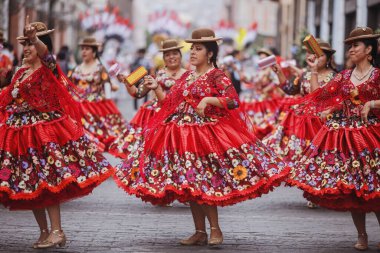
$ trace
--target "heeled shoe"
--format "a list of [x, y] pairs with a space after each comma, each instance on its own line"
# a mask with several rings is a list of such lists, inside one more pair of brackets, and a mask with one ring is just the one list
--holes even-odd
[[[201, 230], [196, 230], [196, 233], [194, 234], [190, 237], [188, 239], [184, 239], [179, 242], [181, 243], [179, 244], [188, 246], [192, 245], [195, 245], [200, 246], [207, 245], [207, 234], [205, 231]], [[197, 233], [201, 233], [203, 235], [197, 235]]]
[[46, 240], [47, 237], [42, 239], [41, 240], [42, 234], [46, 234], [48, 237], [49, 233], [48, 229], [43, 229], [41, 230], [40, 231], [40, 238], [34, 243], [33, 243], [32, 247], [35, 249], [37, 249], [38, 244], [42, 243], [45, 239]]
[[364, 251], [368, 249], [368, 237], [366, 233], [361, 233], [363, 234], [358, 234], [358, 240], [356, 244], [354, 246], [355, 249], [360, 251]]
[[55, 247], [59, 246], [60, 247], [64, 247], [66, 243], [66, 237], [63, 231], [61, 230], [53, 230], [49, 235], [49, 237], [41, 243], [40, 242], [37, 246], [38, 249], [41, 249]]
[[[212, 238], [210, 237], [208, 244], [210, 246], [215, 246], [219, 245], [223, 243], [223, 235], [219, 236], [221, 237], [216, 237]], [[209, 229], [214, 230], [220, 230], [220, 228], [212, 227]]]

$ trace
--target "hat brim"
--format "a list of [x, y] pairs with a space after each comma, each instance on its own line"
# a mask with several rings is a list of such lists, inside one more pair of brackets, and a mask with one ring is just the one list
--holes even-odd
[[332, 53], [333, 55], [336, 51], [336, 50], [329, 48], [324, 47], [320, 47], [323, 51], [327, 51]]
[[100, 47], [101, 45], [101, 43], [80, 43], [77, 45], [82, 46], [96, 47]]
[[[49, 30], [41, 32], [37, 32], [36, 35], [38, 37], [49, 34], [53, 32], [54, 32], [55, 29], [50, 29], [52, 30]], [[20, 40], [25, 40], [29, 38], [25, 36], [24, 36], [20, 36], [15, 39]]]
[[184, 47], [185, 46], [178, 46], [176, 47], [172, 47], [163, 49], [159, 49], [159, 52], [164, 52], [174, 50], [178, 50]]
[[224, 39], [222, 38], [205, 38], [201, 39], [186, 39], [185, 42], [188, 43], [195, 43], [210, 42], [216, 42]]
[[265, 55], [270, 56], [274, 54], [267, 51], [259, 50], [255, 53], [260, 54], [267, 54]]
[[363, 35], [350, 38], [345, 39], [344, 42], [344, 43], [348, 43], [359, 40], [366, 39], [375, 39], [380, 37], [380, 34], [374, 34], [370, 35]]

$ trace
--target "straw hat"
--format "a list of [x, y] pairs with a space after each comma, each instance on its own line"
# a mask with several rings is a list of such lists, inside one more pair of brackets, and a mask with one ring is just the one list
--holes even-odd
[[184, 41], [189, 43], [204, 42], [215, 42], [221, 40], [222, 40], [222, 38], [218, 38], [215, 36], [215, 32], [213, 30], [206, 28], [201, 28], [194, 30], [192, 33], [191, 39], [187, 39]]
[[371, 28], [367, 27], [358, 27], [356, 28], [350, 32], [349, 36], [344, 41], [345, 43], [349, 43], [353, 41], [367, 39], [375, 39], [379, 37], [380, 37], [380, 34], [375, 34]]
[[332, 49], [330, 44], [327, 42], [321, 39], [317, 38], [316, 40], [320, 48], [325, 51], [331, 52], [333, 54], [337, 51], [333, 49]]
[[[46, 25], [42, 22], [34, 22], [29, 24], [37, 30], [36, 35], [37, 36], [39, 37], [40, 36], [46, 35], [51, 33], [55, 30], [54, 29], [48, 30]], [[24, 35], [22, 36], [20, 36], [15, 39], [19, 40], [25, 40], [29, 38], [25, 36], [25, 28], [24, 29], [23, 33]]]
[[83, 38], [81, 42], [77, 45], [82, 46], [98, 47], [101, 46], [101, 43], [97, 42], [95, 38], [93, 37], [87, 37]]
[[265, 55], [269, 56], [273, 55], [273, 52], [270, 50], [266, 48], [261, 48], [257, 50], [257, 54], [267, 54]]
[[170, 40], [166, 40], [161, 42], [161, 48], [159, 50], [160, 52], [164, 52], [172, 50], [175, 50], [183, 48], [184, 47], [179, 45], [177, 40], [172, 40], [172, 39]]

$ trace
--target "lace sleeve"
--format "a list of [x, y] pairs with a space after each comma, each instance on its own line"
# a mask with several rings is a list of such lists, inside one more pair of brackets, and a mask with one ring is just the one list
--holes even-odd
[[218, 93], [217, 97], [225, 109], [234, 109], [239, 107], [239, 99], [236, 91], [231, 81], [225, 74], [223, 71], [217, 71], [216, 75], [215, 76], [215, 87]]
[[59, 77], [59, 73], [58, 73], [56, 60], [53, 54], [46, 50], [46, 52], [43, 57], [40, 58], [43, 64], [51, 70], [54, 75], [58, 78]]
[[294, 100], [301, 106], [296, 111], [305, 114], [312, 114], [325, 111], [329, 109], [332, 110], [336, 110], [341, 107], [343, 101], [349, 97], [350, 88], [348, 83], [346, 81], [349, 76], [346, 70], [338, 74], [328, 83], [324, 86], [317, 89], [313, 92], [306, 96], [302, 98]]
[[286, 94], [291, 95], [295, 95], [300, 93], [300, 85], [302, 82], [304, 78], [304, 75], [300, 76], [302, 77], [298, 77], [291, 79], [293, 80], [286, 80], [284, 83], [280, 84], [280, 87]]

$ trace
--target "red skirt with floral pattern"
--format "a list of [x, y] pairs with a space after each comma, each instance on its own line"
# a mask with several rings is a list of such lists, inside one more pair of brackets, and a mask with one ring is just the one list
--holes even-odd
[[358, 211], [363, 212], [380, 211], [380, 120], [375, 117], [370, 117], [367, 126], [363, 125], [360, 117], [354, 117], [348, 120], [342, 120], [335, 116], [327, 122], [316, 135], [311, 144], [306, 150], [298, 165], [292, 168], [291, 176], [288, 182], [290, 185], [297, 186], [304, 191], [304, 196], [309, 200], [321, 206], [332, 209], [342, 211]]
[[272, 134], [262, 141], [275, 152], [290, 166], [294, 166], [294, 162], [298, 161], [302, 156], [304, 150], [310, 145], [311, 141], [322, 126], [321, 120], [317, 117], [311, 116], [297, 115], [293, 109], [287, 112], [286, 115], [280, 124]]
[[58, 112], [51, 112], [43, 113], [33, 110], [25, 112], [8, 114], [0, 123], [0, 203], [11, 209], [25, 209], [29, 210], [41, 208], [51, 205], [59, 204], [65, 201], [87, 195], [98, 185], [113, 174], [114, 170], [107, 161], [97, 149], [96, 145], [89, 141], [83, 134], [82, 127], [75, 123], [68, 117]]
[[80, 109], [83, 116], [82, 119], [82, 123], [90, 139], [94, 140], [98, 140], [100, 143], [99, 148], [104, 148], [104, 151], [108, 151], [109, 147], [116, 138], [125, 130], [127, 126], [127, 122], [123, 118], [120, 112], [114, 102], [111, 99], [101, 100], [102, 101], [93, 102], [85, 101], [80, 103]]
[[138, 146], [139, 146], [142, 140], [142, 132], [143, 128], [155, 114], [157, 110], [159, 110], [157, 99], [152, 100], [148, 101], [141, 106], [133, 118], [130, 122], [129, 126], [117, 137], [109, 147], [108, 152], [116, 157], [124, 159], [127, 158], [131, 151]]
[[193, 201], [202, 204], [222, 206], [231, 205], [249, 199], [255, 198], [267, 193], [284, 181], [289, 172], [289, 168], [244, 127], [237, 126], [231, 119], [222, 117], [215, 120], [210, 118], [187, 114], [175, 114], [170, 117], [149, 135], [149, 142], [143, 141], [141, 145], [130, 154], [130, 158], [118, 166], [115, 180], [125, 191], [153, 204], [164, 205], [177, 200], [181, 202]]

